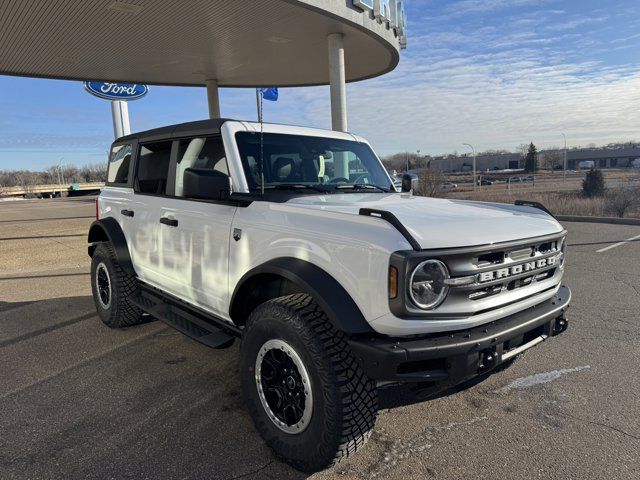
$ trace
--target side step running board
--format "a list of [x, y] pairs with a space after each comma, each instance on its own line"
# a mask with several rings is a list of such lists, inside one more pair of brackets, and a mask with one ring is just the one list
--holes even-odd
[[188, 336], [205, 345], [214, 348], [225, 348], [231, 345], [236, 337], [241, 337], [241, 331], [238, 327], [187, 304], [154, 288], [143, 284], [140, 297], [130, 300], [144, 312], [165, 323]]

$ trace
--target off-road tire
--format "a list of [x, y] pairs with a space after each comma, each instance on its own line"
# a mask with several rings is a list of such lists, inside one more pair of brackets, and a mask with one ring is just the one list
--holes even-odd
[[[371, 435], [377, 415], [377, 395], [376, 384], [365, 375], [351, 352], [344, 334], [334, 328], [320, 308], [309, 295], [294, 294], [273, 299], [258, 306], [250, 315], [244, 330], [240, 355], [241, 380], [245, 400], [256, 427], [266, 442], [278, 456], [298, 470], [312, 472], [331, 466], [359, 450]], [[279, 429], [267, 414], [259, 397], [255, 368], [260, 349], [267, 341], [277, 338], [292, 346], [307, 370], [311, 381], [313, 403], [312, 414], [307, 427], [300, 433], [290, 434]]]
[[[91, 281], [93, 296], [97, 311], [104, 324], [111, 328], [123, 328], [143, 323], [142, 311], [129, 300], [139, 295], [139, 287], [136, 277], [125, 272], [118, 263], [112, 246], [108, 243], [100, 243], [93, 252], [91, 266]], [[109, 276], [110, 286], [110, 300], [107, 309], [100, 300], [96, 279], [97, 271], [101, 264], [105, 266]]]

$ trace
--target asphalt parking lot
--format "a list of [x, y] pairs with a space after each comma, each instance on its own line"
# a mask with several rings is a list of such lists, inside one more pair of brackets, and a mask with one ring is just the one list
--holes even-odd
[[[278, 461], [260, 439], [244, 409], [237, 373], [238, 344], [226, 350], [210, 350], [156, 321], [121, 331], [107, 329], [95, 314], [89, 282], [85, 234], [95, 212], [92, 199], [0, 202], [0, 479], [53, 478], [133, 478], [300, 479], [308, 477]], [[568, 332], [531, 350], [510, 367], [480, 381], [426, 401], [406, 386], [381, 390], [381, 407], [376, 428], [367, 448], [335, 468], [310, 476], [317, 479], [410, 478], [468, 478], [639, 479], [640, 471], [640, 238], [608, 249], [614, 244], [640, 235], [640, 227], [568, 222], [569, 240], [566, 280], [574, 292]]]

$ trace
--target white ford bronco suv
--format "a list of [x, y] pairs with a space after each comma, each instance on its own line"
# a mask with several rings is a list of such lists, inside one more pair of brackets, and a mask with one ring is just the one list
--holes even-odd
[[97, 200], [96, 218], [88, 235], [93, 295], [100, 318], [110, 327], [127, 327], [155, 317], [210, 347], [223, 348], [240, 339], [240, 372], [245, 401], [258, 431], [277, 454], [299, 470], [312, 471], [329, 466], [359, 449], [371, 434], [377, 411], [377, 386], [415, 381], [441, 390], [490, 371], [538, 343], [565, 330], [570, 291], [563, 284], [565, 230], [539, 203], [512, 205], [419, 197], [411, 194], [416, 179], [405, 174], [400, 193], [367, 141], [352, 134], [308, 128], [217, 119], [170, 126], [118, 138], [112, 145], [106, 185]]

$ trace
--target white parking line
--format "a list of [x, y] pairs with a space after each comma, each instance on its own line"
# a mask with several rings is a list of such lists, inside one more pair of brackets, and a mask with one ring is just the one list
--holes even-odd
[[596, 251], [598, 252], [596, 253], [601, 253], [620, 246], [640, 238], [640, 235], [639, 235], [628, 239], [611, 245], [606, 247]]

